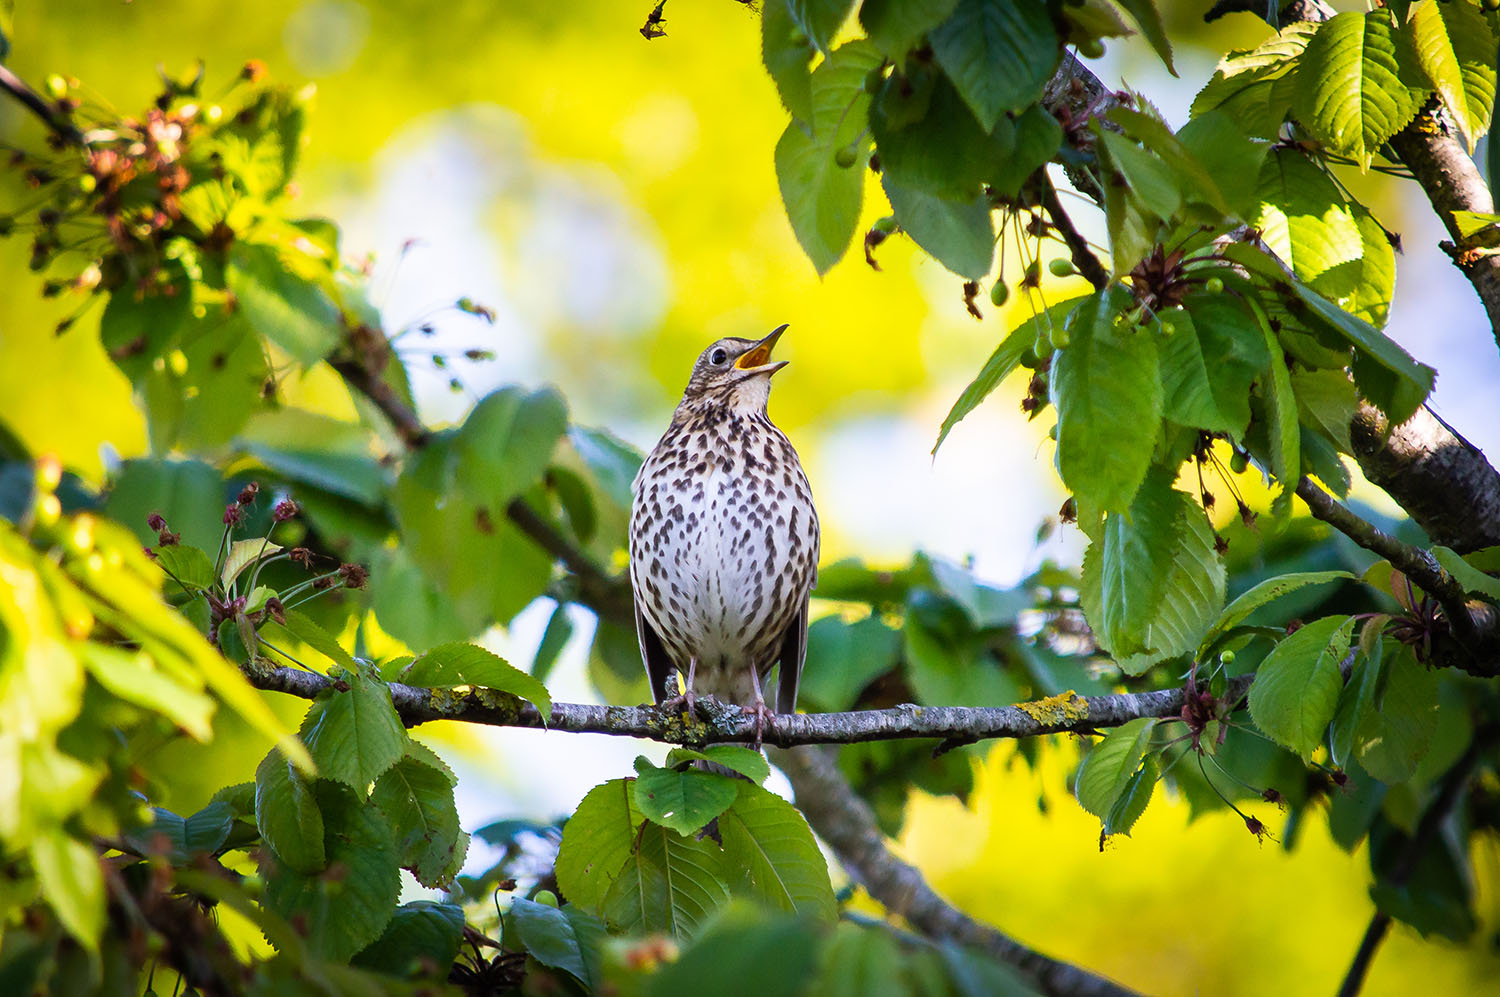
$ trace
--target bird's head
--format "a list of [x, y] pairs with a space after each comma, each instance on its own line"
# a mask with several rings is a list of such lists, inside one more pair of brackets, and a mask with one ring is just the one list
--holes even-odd
[[683, 398], [685, 405], [700, 400], [736, 408], [755, 409], [764, 408], [769, 392], [771, 376], [786, 365], [787, 361], [771, 361], [772, 350], [787, 326], [783, 324], [758, 341], [734, 337], [721, 338], [704, 350], [695, 364]]

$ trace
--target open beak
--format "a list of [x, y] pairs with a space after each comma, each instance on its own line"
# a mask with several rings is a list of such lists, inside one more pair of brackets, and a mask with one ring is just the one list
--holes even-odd
[[736, 369], [760, 373], [772, 374], [787, 365], [788, 361], [770, 361], [771, 353], [783, 332], [788, 328], [787, 324], [782, 324], [744, 353], [735, 362]]

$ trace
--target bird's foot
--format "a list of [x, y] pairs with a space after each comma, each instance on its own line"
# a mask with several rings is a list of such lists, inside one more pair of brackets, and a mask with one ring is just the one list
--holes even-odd
[[688, 688], [681, 694], [663, 700], [658, 704], [660, 710], [675, 712], [680, 712], [686, 715], [694, 715], [697, 707], [697, 698], [692, 689]]
[[776, 713], [763, 700], [741, 707], [744, 715], [751, 717], [755, 734], [754, 748], [761, 750], [764, 731], [769, 728], [774, 730]]

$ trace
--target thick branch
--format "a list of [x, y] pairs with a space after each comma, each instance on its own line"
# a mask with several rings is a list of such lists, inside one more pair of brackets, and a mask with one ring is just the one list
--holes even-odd
[[[776, 715], [764, 732], [763, 743], [782, 747], [902, 739], [936, 739], [957, 744], [1063, 733], [1090, 733], [1144, 717], [1173, 717], [1181, 713], [1185, 700], [1183, 689], [1084, 697], [1068, 694], [1008, 707], [927, 707], [906, 705], [888, 709], [831, 713]], [[693, 746], [717, 743], [754, 743], [754, 722], [737, 707], [701, 701], [697, 717], [649, 706], [626, 707], [554, 703], [549, 723], [534, 707], [506, 694], [486, 689], [429, 689], [391, 683], [389, 687], [396, 710], [408, 727], [441, 719], [495, 726], [625, 736]], [[312, 699], [334, 683], [319, 673], [283, 667], [246, 672], [252, 683], [263, 689]], [[1224, 701], [1236, 703], [1248, 689], [1252, 675], [1233, 679]]]
[[868, 804], [851, 789], [827, 751], [811, 748], [774, 752], [773, 759], [792, 782], [796, 803], [817, 833], [832, 847], [849, 873], [892, 913], [904, 918], [922, 934], [937, 941], [949, 940], [982, 950], [998, 961], [1014, 966], [1032, 979], [1043, 993], [1054, 995], [1120, 995], [1132, 993], [1127, 988], [1076, 966], [1050, 958], [958, 910], [933, 891], [919, 870], [890, 853]]

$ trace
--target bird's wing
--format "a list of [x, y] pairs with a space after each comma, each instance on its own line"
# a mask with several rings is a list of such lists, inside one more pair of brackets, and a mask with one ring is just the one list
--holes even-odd
[[809, 597], [804, 595], [799, 609], [784, 634], [780, 648], [778, 690], [775, 707], [778, 713], [794, 713], [800, 678], [805, 661], [808, 624]]
[[659, 703], [668, 696], [665, 690], [668, 679], [676, 667], [673, 663], [660, 637], [645, 617], [637, 600], [635, 604], [635, 617], [638, 640], [642, 658], [648, 677], [654, 702]]

